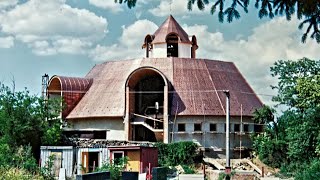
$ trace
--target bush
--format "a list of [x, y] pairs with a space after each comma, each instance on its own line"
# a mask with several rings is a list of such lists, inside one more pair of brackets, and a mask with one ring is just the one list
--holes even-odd
[[197, 149], [198, 147], [195, 143], [188, 141], [184, 142], [180, 142], [167, 144], [161, 143], [160, 142], [155, 145], [158, 149], [158, 162], [160, 166], [175, 166], [181, 164], [186, 165], [190, 165], [194, 163], [194, 158], [195, 158], [197, 154]]
[[8, 168], [10, 169], [4, 168], [0, 168], [0, 179], [3, 180], [31, 180], [29, 179], [38, 180], [43, 180], [45, 179], [41, 176], [33, 174], [25, 170], [16, 168]]
[[264, 163], [272, 167], [279, 168], [282, 164], [286, 162], [287, 156], [286, 151], [287, 153], [287, 145], [285, 141], [272, 139], [268, 136], [264, 134], [259, 134], [254, 138], [253, 145], [254, 150], [256, 151], [259, 156], [259, 159]]
[[315, 159], [317, 160], [314, 160], [308, 168], [302, 171], [297, 173], [295, 177], [295, 179], [300, 180], [311, 180], [318, 179], [320, 176], [320, 159]]

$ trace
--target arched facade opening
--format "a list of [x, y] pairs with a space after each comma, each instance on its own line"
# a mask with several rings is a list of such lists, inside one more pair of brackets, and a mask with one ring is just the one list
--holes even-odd
[[196, 58], [196, 51], [198, 48], [198, 46], [196, 36], [193, 35], [191, 40], [192, 44], [191, 51], [191, 58]]
[[153, 39], [151, 35], [147, 35], [145, 38], [145, 40], [143, 48], [147, 49], [146, 50], [146, 58], [149, 58], [151, 56], [152, 48], [153, 50], [152, 41]]
[[57, 98], [61, 99], [62, 95], [62, 86], [59, 78], [55, 77], [53, 77], [48, 84], [48, 98], [54, 99], [52, 98]]
[[153, 68], [149, 67], [144, 67], [138, 69], [131, 73], [127, 80], [126, 85], [126, 103], [127, 107], [126, 109], [127, 124], [126, 133], [127, 131], [128, 140], [139, 141], [149, 141], [151, 142], [164, 141], [165, 138], [164, 131], [167, 127], [168, 101], [168, 88], [167, 81], [164, 75], [159, 71]]
[[179, 51], [178, 48], [179, 37], [175, 33], [172, 33], [168, 34], [166, 38], [167, 48], [167, 57], [178, 57], [179, 53], [177, 52]]

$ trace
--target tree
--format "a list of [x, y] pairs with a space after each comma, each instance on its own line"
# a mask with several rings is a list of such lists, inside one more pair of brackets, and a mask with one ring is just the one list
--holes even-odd
[[[293, 15], [297, 14], [297, 18], [302, 21], [297, 28], [302, 29], [307, 24], [307, 28], [301, 39], [302, 42], [305, 43], [308, 36], [310, 33], [310, 38], [314, 39], [320, 44], [320, 0], [255, 0], [255, 7], [259, 9], [258, 14], [259, 18], [267, 17], [272, 18], [279, 15], [280, 16], [284, 15], [289, 22]], [[211, 5], [211, 10], [210, 11], [212, 15], [218, 10], [218, 18], [220, 22], [224, 22], [225, 17], [227, 18], [227, 22], [231, 22], [235, 19], [239, 19], [241, 16], [238, 7], [242, 8], [245, 13], [247, 13], [250, 0], [228, 0], [226, 3], [226, 0], [188, 0], [187, 7], [190, 11], [193, 9], [193, 5], [196, 4], [199, 10], [204, 10], [205, 6]], [[124, 3], [130, 8], [134, 7], [137, 1], [138, 0], [115, 0], [116, 4], [118, 1], [120, 4]]]
[[[320, 60], [317, 61], [304, 58], [296, 61], [288, 60], [287, 61], [281, 60], [277, 61], [271, 69], [272, 76], [278, 78], [278, 85], [272, 87], [278, 90], [278, 94], [272, 100], [288, 107], [278, 119], [273, 122], [274, 126], [268, 126], [263, 134], [254, 137], [254, 148], [263, 162], [276, 167], [282, 167], [285, 171], [297, 172], [297, 178], [301, 177], [304, 173], [314, 171], [319, 167], [320, 157], [320, 84]], [[255, 121], [259, 121], [269, 122], [271, 111], [265, 107], [255, 112]], [[313, 163], [312, 167], [307, 165]]]
[[62, 122], [58, 117], [61, 110], [61, 102], [53, 101], [48, 101], [48, 102], [41, 98], [30, 94], [27, 90], [20, 92], [15, 92], [2, 84], [0, 84], [0, 167], [5, 166], [23, 168], [27, 166], [29, 159], [31, 165], [33, 160], [36, 166], [36, 161], [31, 159], [33, 154], [36, 158], [39, 154], [40, 145], [47, 144], [54, 145], [60, 142], [62, 130], [61, 128]]

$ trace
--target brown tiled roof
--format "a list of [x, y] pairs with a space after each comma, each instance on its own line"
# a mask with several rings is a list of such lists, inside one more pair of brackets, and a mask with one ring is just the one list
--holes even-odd
[[[88, 89], [90, 88], [92, 81], [92, 79], [84, 78], [73, 77], [57, 76], [53, 76], [50, 80], [48, 90], [49, 93], [61, 93], [56, 91], [61, 91], [64, 102], [66, 104], [66, 108], [65, 109], [62, 113], [62, 117], [64, 118], [70, 113], [85, 94]], [[60, 86], [58, 90], [51, 82], [55, 80], [57, 80], [60, 82], [59, 86]]]
[[174, 33], [179, 36], [180, 40], [180, 42], [185, 43], [191, 43], [189, 39], [188, 35], [178, 23], [172, 16], [171, 14], [166, 20], [156, 31], [153, 36], [154, 36], [154, 38], [152, 42], [153, 44], [158, 43], [165, 43], [167, 35], [171, 33]]
[[93, 79], [93, 83], [85, 95], [67, 117], [67, 119], [101, 117], [122, 117], [125, 113], [125, 85], [127, 77], [136, 69], [142, 67], [154, 67], [163, 73], [170, 84], [170, 97], [171, 110], [170, 114], [173, 115], [177, 112], [178, 115], [225, 115], [225, 96], [221, 90], [229, 90], [231, 98], [230, 107], [230, 114], [233, 116], [240, 116], [241, 112], [240, 108], [242, 104], [242, 116], [251, 116], [254, 110], [262, 106], [261, 102], [233, 63], [227, 62], [203, 59], [177, 58], [144, 58], [132, 60], [108, 62], [95, 66], [88, 74], [85, 78]]

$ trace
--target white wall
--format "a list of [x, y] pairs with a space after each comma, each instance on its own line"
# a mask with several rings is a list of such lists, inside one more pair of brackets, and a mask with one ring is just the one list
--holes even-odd
[[65, 168], [66, 170], [66, 175], [67, 177], [71, 177], [72, 176], [74, 157], [74, 151], [72, 146], [42, 146], [40, 147], [41, 151], [41, 168], [45, 167], [48, 161], [49, 161], [49, 157], [52, 151], [61, 151], [62, 155], [62, 168]]
[[164, 44], [153, 44], [153, 48], [152, 52], [150, 56], [152, 58], [166, 58], [167, 56], [167, 47], [166, 43], [162, 43]]
[[124, 141], [125, 139], [125, 132], [124, 127], [123, 118], [112, 118], [94, 119], [90, 118], [92, 119], [82, 119], [72, 120], [68, 120], [68, 128], [65, 129], [68, 130], [108, 130], [107, 135], [107, 140], [115, 140]]
[[178, 46], [178, 56], [181, 58], [191, 58], [191, 45], [189, 44], [179, 43]]

